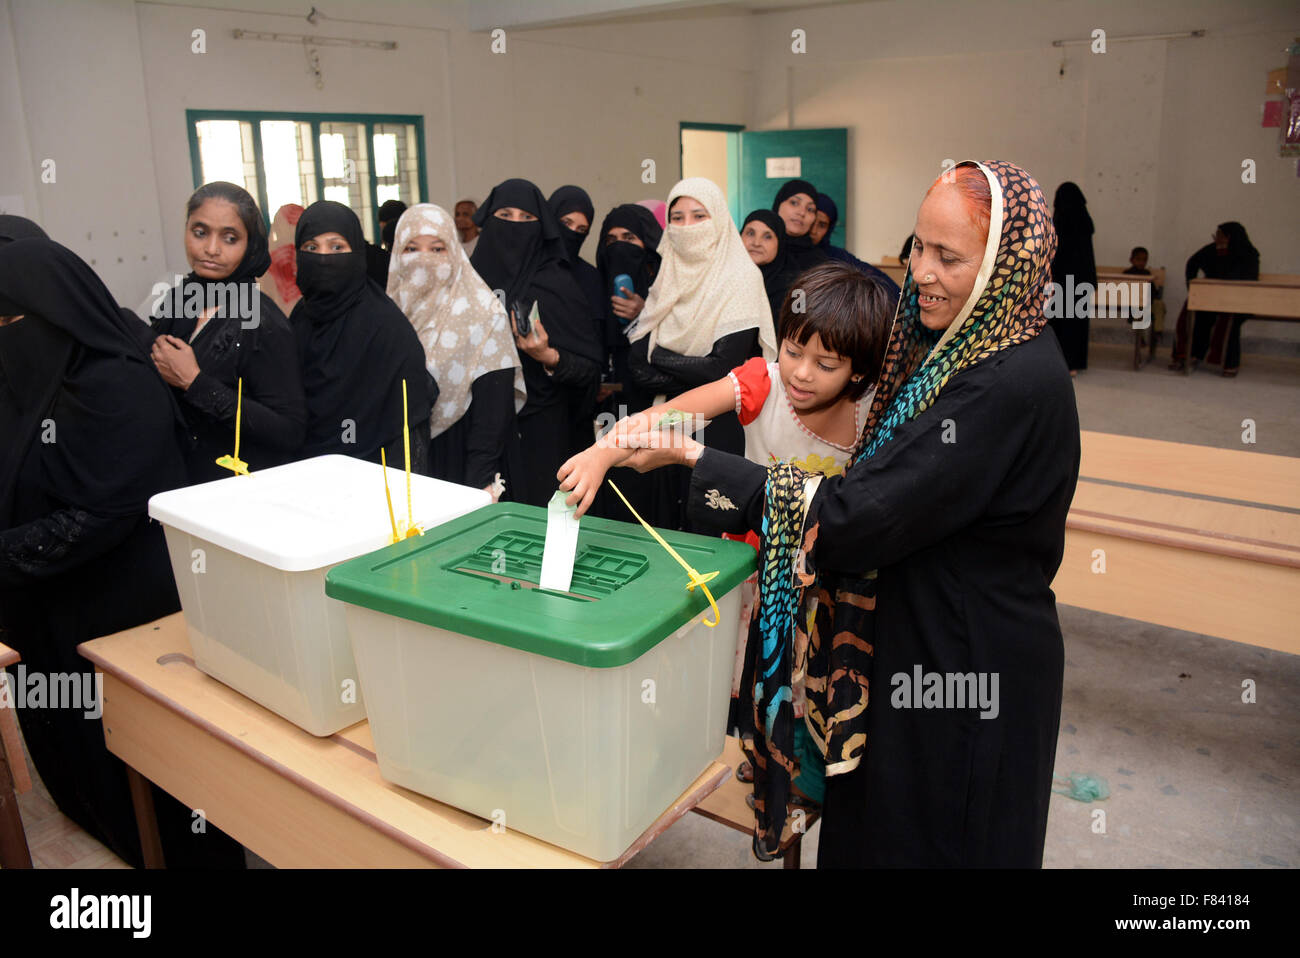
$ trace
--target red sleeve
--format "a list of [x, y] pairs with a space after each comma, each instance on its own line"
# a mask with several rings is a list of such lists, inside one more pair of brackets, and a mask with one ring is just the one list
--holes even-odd
[[771, 383], [767, 361], [761, 357], [755, 357], [729, 372], [735, 392], [736, 402], [735, 409], [742, 426], [752, 423], [763, 407], [771, 390]]

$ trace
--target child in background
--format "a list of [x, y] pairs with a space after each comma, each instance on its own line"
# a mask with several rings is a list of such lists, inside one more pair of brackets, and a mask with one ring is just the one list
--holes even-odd
[[[556, 476], [580, 516], [587, 510], [607, 471], [632, 459], [636, 450], [616, 447], [617, 437], [674, 410], [708, 419], [734, 410], [744, 430], [746, 458], [764, 466], [787, 460], [805, 470], [835, 475], [843, 472], [858, 444], [884, 353], [893, 316], [891, 292], [881, 280], [833, 260], [808, 269], [797, 280], [782, 304], [776, 332], [780, 347], [776, 362], [755, 357], [722, 378], [620, 422], [588, 449], [566, 461]], [[795, 744], [800, 770], [793, 782], [795, 798], [820, 803], [824, 790], [824, 761], [803, 722], [795, 722]], [[737, 709], [751, 615], [757, 592], [757, 573], [742, 584], [740, 630], [728, 728], [741, 727], [743, 743], [754, 718]], [[794, 713], [797, 720], [805, 714], [801, 650], [796, 650]], [[753, 781], [748, 761], [737, 772], [742, 781]], [[757, 549], [757, 535], [744, 537]]]
[[[1150, 348], [1152, 352], [1159, 343], [1160, 336], [1163, 331], [1165, 312], [1165, 305], [1162, 299], [1163, 288], [1153, 285], [1151, 292], [1151, 311]], [[1144, 247], [1138, 246], [1132, 249], [1130, 256], [1130, 267], [1124, 271], [1125, 274], [1140, 275], [1153, 275], [1147, 267], [1149, 256], [1148, 250]], [[1144, 346], [1146, 341], [1144, 336]]]

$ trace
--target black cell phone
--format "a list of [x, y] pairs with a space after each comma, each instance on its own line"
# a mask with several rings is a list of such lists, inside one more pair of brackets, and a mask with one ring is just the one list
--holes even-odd
[[532, 328], [531, 313], [535, 304], [519, 300], [514, 303], [513, 312], [515, 327], [520, 337], [527, 338]]

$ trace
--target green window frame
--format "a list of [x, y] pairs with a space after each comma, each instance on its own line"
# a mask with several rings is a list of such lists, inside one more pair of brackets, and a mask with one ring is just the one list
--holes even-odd
[[423, 115], [318, 113], [309, 112], [211, 110], [186, 109], [186, 119], [194, 188], [203, 185], [203, 178], [197, 124], [208, 120], [232, 120], [250, 123], [252, 129], [253, 157], [256, 166], [257, 200], [268, 230], [273, 211], [268, 209], [266, 184], [267, 180], [261, 142], [261, 121], [288, 121], [311, 125], [316, 195], [323, 198], [326, 184], [323, 170], [320, 140], [322, 124], [345, 123], [356, 124], [365, 128], [366, 159], [364, 173], [369, 201], [367, 219], [372, 242], [378, 242], [380, 234], [378, 219], [378, 177], [373, 156], [373, 146], [376, 127], [390, 124], [414, 126], [417, 147], [418, 195], [414, 202], [424, 202], [428, 196]]

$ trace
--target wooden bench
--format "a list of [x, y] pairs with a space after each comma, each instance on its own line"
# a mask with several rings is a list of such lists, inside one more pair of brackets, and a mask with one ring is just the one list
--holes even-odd
[[1083, 431], [1080, 481], [1067, 519], [1065, 553], [1053, 587], [1061, 603], [1300, 655], [1300, 478], [1300, 459]]
[[[747, 805], [746, 796], [752, 794], [752, 784], [742, 782], [735, 774], [692, 809], [697, 813], [748, 835], [753, 836], [756, 823], [754, 810]], [[797, 810], [791, 807], [783, 833], [780, 848], [784, 869], [797, 869], [801, 867], [801, 841], [820, 816], [820, 810]], [[734, 771], [745, 758], [739, 740], [734, 736], [727, 736], [725, 749], [720, 761]]]
[[[32, 868], [32, 861], [17, 801], [17, 795], [25, 793], [32, 788], [17, 726], [12, 688], [7, 691], [0, 689], [0, 868]], [[19, 660], [18, 653], [0, 643], [0, 669], [17, 664]], [[0, 673], [0, 682], [6, 678]]]

